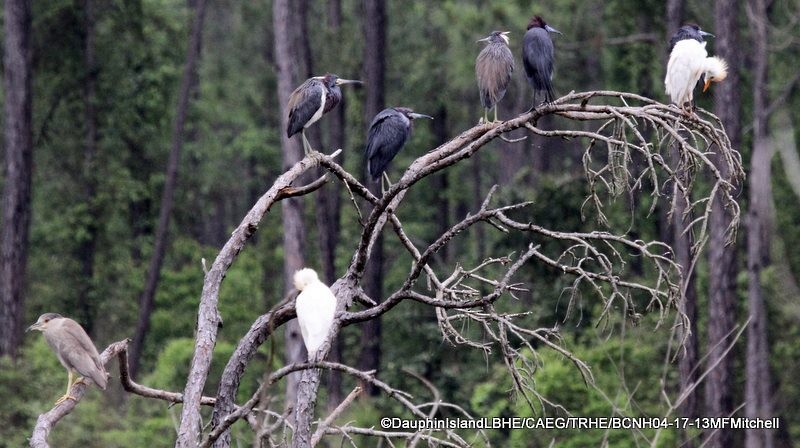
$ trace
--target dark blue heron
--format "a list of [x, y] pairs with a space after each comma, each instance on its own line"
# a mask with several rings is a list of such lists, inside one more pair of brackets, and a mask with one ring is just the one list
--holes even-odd
[[515, 67], [513, 56], [508, 46], [509, 42], [507, 35], [509, 31], [494, 31], [487, 37], [479, 40], [478, 42], [487, 41], [488, 43], [477, 57], [475, 67], [481, 102], [484, 109], [484, 122], [488, 122], [488, 110], [494, 108], [494, 121], [497, 122], [497, 103], [503, 98]]
[[[385, 171], [389, 163], [404, 146], [411, 133], [413, 120], [420, 118], [434, 119], [433, 117], [413, 112], [410, 108], [399, 107], [385, 109], [377, 114], [370, 125], [365, 152], [368, 173], [375, 181], [383, 174], [388, 186], [392, 186]], [[381, 183], [383, 191], [383, 180]]]
[[304, 133], [305, 129], [317, 121], [326, 113], [333, 109], [341, 101], [342, 95], [339, 85], [354, 83], [361, 84], [362, 81], [342, 79], [334, 74], [325, 74], [327, 75], [310, 78], [293, 91], [289, 99], [287, 107], [289, 115], [287, 134], [290, 138], [297, 133], [301, 133], [305, 153], [309, 154], [313, 151]]
[[690, 23], [683, 26], [670, 38], [669, 47], [669, 52], [671, 53], [676, 43], [679, 41], [687, 39], [693, 39], [699, 42], [705, 42], [705, 37], [716, 37], [712, 34], [701, 30], [697, 24]]
[[523, 39], [523, 62], [528, 81], [534, 91], [534, 98], [533, 105], [530, 110], [534, 110], [536, 106], [536, 94], [539, 90], [545, 93], [545, 102], [550, 103], [555, 99], [552, 83], [554, 64], [554, 46], [549, 33], [564, 34], [545, 23], [541, 17], [537, 15], [532, 18]]

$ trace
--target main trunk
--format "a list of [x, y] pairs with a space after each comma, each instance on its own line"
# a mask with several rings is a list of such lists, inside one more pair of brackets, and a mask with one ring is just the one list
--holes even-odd
[[2, 228], [0, 232], [0, 356], [7, 355], [16, 358], [21, 341], [23, 310], [31, 212], [32, 151], [32, 108], [31, 83], [32, 79], [31, 36], [31, 4], [29, 0], [6, 0], [4, 7], [4, 136], [5, 158], [4, 172], [5, 180], [2, 198]]
[[[705, 416], [714, 417], [728, 416], [734, 411], [733, 376], [733, 357], [723, 353], [730, 343], [735, 324], [736, 295], [735, 290], [735, 246], [726, 244], [731, 216], [720, 199], [716, 199], [713, 206], [709, 227], [709, 288], [708, 351], [707, 366], [715, 366], [708, 376], [705, 391]], [[739, 15], [738, 0], [720, 0], [715, 5], [715, 33], [717, 37], [714, 43], [715, 53], [727, 61], [730, 68], [728, 78], [715, 86], [714, 111], [719, 117], [731, 141], [733, 149], [740, 150], [740, 85], [738, 73], [740, 48], [738, 42], [737, 19]], [[725, 429], [707, 433], [708, 439], [706, 446], [722, 448], [731, 446], [733, 442], [733, 431]], [[730, 169], [722, 158], [715, 157], [715, 162], [723, 177], [727, 176]]]

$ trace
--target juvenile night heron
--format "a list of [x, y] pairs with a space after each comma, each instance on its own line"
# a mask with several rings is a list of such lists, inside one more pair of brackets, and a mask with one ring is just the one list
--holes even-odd
[[[68, 382], [65, 395], [58, 399], [55, 404], [59, 404], [68, 399], [76, 400], [69, 393], [73, 385], [83, 382], [88, 378], [104, 391], [107, 385], [107, 375], [96, 348], [84, 329], [75, 321], [55, 313], [47, 313], [40, 316], [35, 324], [30, 326], [26, 331], [37, 330], [43, 333], [46, 341], [54, 352], [61, 363], [68, 370]], [[73, 375], [79, 376], [73, 383]]]
[[[433, 117], [413, 112], [411, 108], [399, 107], [385, 109], [375, 116], [369, 128], [365, 153], [368, 173], [376, 181], [382, 174], [387, 184], [391, 186], [388, 176], [385, 171], [389, 163], [404, 146], [412, 131], [412, 121], [421, 118], [433, 119]], [[383, 190], [383, 178], [381, 184]]]
[[334, 74], [325, 74], [327, 75], [310, 78], [293, 91], [289, 99], [287, 107], [289, 116], [287, 128], [287, 136], [291, 137], [297, 133], [301, 133], [305, 153], [309, 154], [313, 151], [304, 133], [305, 129], [320, 119], [323, 115], [331, 110], [339, 104], [342, 98], [342, 94], [339, 85], [355, 83], [361, 84], [362, 81], [342, 79]]
[[298, 321], [305, 346], [307, 350], [309, 359], [313, 359], [319, 349], [326, 340], [333, 324], [336, 307], [336, 299], [331, 290], [325, 284], [320, 281], [316, 272], [308, 267], [295, 272], [293, 277], [294, 287], [301, 292], [297, 297], [295, 306]]
[[513, 56], [509, 47], [508, 31], [494, 31], [487, 37], [479, 40], [478, 42], [486, 41], [488, 43], [477, 57], [475, 68], [480, 97], [484, 110], [484, 122], [488, 122], [488, 110], [494, 108], [494, 121], [497, 122], [497, 103], [503, 98], [515, 67]]
[[529, 111], [536, 109], [536, 94], [539, 90], [545, 93], [545, 102], [550, 104], [555, 98], [552, 82], [554, 67], [554, 45], [549, 33], [564, 34], [545, 23], [541, 17], [537, 15], [532, 18], [523, 39], [523, 63], [529, 84], [534, 90], [533, 105]]
[[[693, 98], [693, 90], [701, 77], [705, 77], [703, 92], [707, 90], [711, 82], [721, 82], [727, 77], [727, 64], [723, 59], [716, 57], [709, 57], [705, 48], [707, 42], [700, 42], [694, 39], [683, 39], [676, 43], [671, 53], [665, 78], [665, 89], [672, 102], [685, 111], [690, 112]], [[687, 109], [686, 103], [690, 104]]]

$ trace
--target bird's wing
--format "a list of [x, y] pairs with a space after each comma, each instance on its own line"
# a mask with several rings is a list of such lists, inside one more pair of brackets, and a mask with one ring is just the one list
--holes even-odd
[[540, 28], [531, 28], [525, 35], [523, 41], [523, 60], [524, 66], [529, 82], [534, 89], [545, 91], [549, 101], [554, 99], [554, 93], [552, 87], [552, 81], [554, 65], [554, 46], [550, 37], [546, 31]]
[[64, 355], [65, 358], [72, 367], [72, 368], [83, 376], [91, 378], [94, 383], [105, 391], [107, 384], [107, 378], [105, 369], [100, 360], [99, 354], [94, 344], [83, 328], [76, 322], [70, 319], [66, 319], [61, 328], [66, 332], [63, 338], [69, 348]]
[[410, 133], [411, 122], [399, 112], [388, 108], [377, 115], [370, 126], [365, 153], [367, 160], [368, 171], [371, 176], [376, 179], [381, 175], [406, 142]]
[[312, 291], [305, 289], [296, 297], [296, 311], [298, 322], [300, 328], [304, 343], [308, 352], [311, 353], [310, 334], [310, 329], [312, 324], [314, 311], [313, 296]]
[[287, 136], [290, 137], [303, 129], [304, 125], [308, 122], [321, 107], [322, 91], [324, 88], [321, 82], [315, 78], [310, 78], [293, 91], [288, 101], [287, 108], [289, 111], [289, 117], [287, 129]]
[[483, 107], [488, 109], [494, 106], [504, 95], [514, 69], [514, 65], [513, 56], [509, 48], [503, 44], [490, 44], [483, 49], [476, 60], [476, 76]]

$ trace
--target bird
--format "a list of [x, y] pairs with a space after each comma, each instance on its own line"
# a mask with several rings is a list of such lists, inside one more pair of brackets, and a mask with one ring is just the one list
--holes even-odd
[[296, 289], [300, 292], [296, 299], [296, 314], [305, 346], [307, 350], [309, 359], [313, 359], [327, 338], [334, 321], [336, 306], [336, 299], [330, 288], [320, 281], [316, 272], [309, 268], [304, 268], [295, 272], [293, 276], [293, 282]]
[[698, 24], [689, 23], [681, 27], [670, 39], [668, 52], [671, 53], [676, 43], [682, 40], [693, 39], [701, 43], [705, 42], [705, 37], [716, 37], [712, 34], [701, 30]]
[[365, 151], [368, 173], [375, 181], [383, 175], [388, 185], [392, 186], [385, 171], [389, 163], [404, 146], [411, 133], [413, 120], [421, 118], [434, 119], [430, 116], [413, 112], [411, 108], [401, 107], [386, 108], [376, 115], [370, 125]]
[[[690, 110], [693, 97], [693, 90], [701, 76], [705, 77], [703, 92], [707, 90], [711, 82], [721, 82], [727, 77], [727, 64], [723, 59], [713, 56], [709, 58], [705, 47], [707, 42], [700, 42], [694, 39], [683, 39], [676, 43], [671, 53], [665, 78], [665, 90], [672, 102], [685, 111]], [[689, 102], [689, 109], [685, 106]]]
[[493, 31], [490, 35], [477, 42], [489, 42], [479, 54], [476, 60], [475, 68], [481, 103], [484, 109], [484, 122], [488, 122], [488, 110], [494, 108], [494, 121], [497, 122], [497, 103], [503, 98], [515, 67], [513, 56], [509, 47], [508, 31]]
[[358, 80], [343, 79], [334, 74], [324, 74], [326, 75], [309, 78], [292, 92], [287, 105], [288, 113], [287, 136], [290, 138], [299, 132], [301, 133], [304, 150], [307, 155], [314, 152], [307, 139], [304, 132], [306, 128], [318, 121], [321, 117], [339, 104], [342, 98], [342, 93], [339, 86], [347, 84], [363, 84]]
[[[55, 353], [60, 362], [68, 370], [68, 382], [65, 395], [59, 398], [55, 403], [57, 405], [69, 399], [76, 400], [76, 398], [70, 395], [70, 390], [75, 384], [84, 383], [87, 377], [102, 390], [106, 389], [108, 376], [95, 346], [82, 326], [72, 319], [63, 317], [56, 313], [45, 313], [38, 318], [37, 322], [30, 326], [26, 331], [37, 330], [42, 332], [47, 343]], [[73, 375], [79, 376], [73, 383]]]
[[549, 33], [557, 33], [563, 35], [563, 33], [548, 25], [540, 16], [536, 15], [530, 21], [523, 39], [523, 50], [522, 59], [528, 81], [534, 91], [534, 103], [529, 112], [536, 108], [536, 95], [537, 91], [544, 91], [546, 103], [552, 102], [555, 97], [552, 85], [554, 62], [554, 46]]

